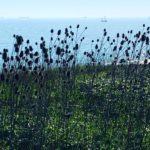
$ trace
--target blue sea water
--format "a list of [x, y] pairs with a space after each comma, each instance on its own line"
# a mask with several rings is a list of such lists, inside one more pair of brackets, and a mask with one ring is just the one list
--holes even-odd
[[118, 32], [121, 33], [127, 33], [127, 31], [133, 29], [135, 32], [139, 30], [142, 30], [142, 25], [146, 23], [146, 26], [150, 26], [150, 19], [147, 18], [143, 19], [110, 19], [109, 18], [107, 22], [101, 22], [101, 19], [93, 19], [84, 18], [80, 19], [0, 19], [0, 51], [4, 50], [3, 49], [3, 48], [7, 48], [11, 51], [13, 47], [14, 40], [13, 38], [13, 34], [19, 35], [23, 36], [25, 40], [30, 39], [31, 43], [39, 42], [41, 36], [45, 37], [45, 40], [48, 42], [50, 38], [50, 29], [54, 29], [56, 32], [59, 28], [63, 30], [71, 25], [74, 29], [75, 32], [76, 28], [76, 24], [80, 24], [80, 31], [82, 32], [87, 25], [88, 29], [84, 34], [85, 38], [85, 40], [82, 46], [82, 51], [90, 49], [91, 40], [95, 40], [98, 38], [102, 37], [103, 29], [106, 28], [108, 32], [108, 33], [111, 37], [115, 37]]

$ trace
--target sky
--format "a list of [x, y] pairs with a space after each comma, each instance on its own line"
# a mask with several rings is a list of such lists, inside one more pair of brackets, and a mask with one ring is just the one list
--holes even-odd
[[107, 16], [105, 17], [119, 18], [128, 17], [126, 18], [133, 17], [150, 17], [150, 0], [0, 0], [0, 17], [11, 18], [25, 17], [36, 18], [78, 18], [82, 17], [97, 18]]

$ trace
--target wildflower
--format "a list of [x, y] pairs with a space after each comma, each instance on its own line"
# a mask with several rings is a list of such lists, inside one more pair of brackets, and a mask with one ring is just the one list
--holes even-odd
[[41, 41], [44, 41], [44, 39], [45, 38], [41, 37]]
[[52, 64], [53, 63], [53, 59], [51, 57], [50, 59], [50, 63]]
[[144, 61], [144, 64], [147, 64], [148, 62], [148, 60], [146, 58]]
[[146, 39], [146, 36], [143, 34], [141, 38], [141, 40], [143, 43]]
[[28, 44], [31, 42], [28, 40], [25, 42]]
[[28, 61], [28, 65], [31, 66], [32, 65], [32, 61]]
[[19, 51], [19, 46], [18, 48], [17, 44], [14, 45], [15, 49], [15, 52], [18, 53]]
[[120, 61], [121, 65], [123, 63], [125, 63], [125, 61], [126, 60], [122, 59]]
[[124, 40], [123, 39], [120, 43], [120, 45], [123, 45], [124, 44]]
[[38, 56], [40, 54], [36, 51], [34, 54], [34, 56]]
[[75, 50], [78, 50], [79, 49], [79, 45], [77, 43], [75, 46]]
[[149, 45], [149, 37], [146, 37], [146, 45]]
[[104, 32], [104, 36], [108, 35], [107, 34], [107, 32]]
[[110, 41], [110, 37], [108, 35], [107, 39], [108, 43]]
[[20, 58], [21, 57], [17, 56], [15, 57], [17, 62], [20, 62]]
[[2, 56], [2, 57], [5, 61], [7, 58], [7, 53], [5, 51]]
[[130, 34], [134, 33], [133, 32], [133, 30], [130, 30]]
[[16, 36], [16, 41], [17, 45], [19, 45], [20, 46], [23, 42], [23, 37], [21, 36]]
[[57, 35], [59, 36], [61, 34], [61, 30], [58, 30]]
[[28, 55], [29, 54], [29, 50], [26, 46], [25, 50], [25, 54]]
[[34, 62], [37, 64], [39, 60], [39, 58], [37, 57]]
[[7, 67], [6, 66], [6, 63], [3, 63], [3, 68]]
[[78, 24], [77, 27], [77, 29], [81, 26]]
[[128, 56], [129, 58], [129, 53], [127, 49], [125, 52], [127, 58]]
[[98, 49], [98, 45], [96, 43], [95, 48], [96, 49]]
[[120, 46], [119, 49], [119, 51], [122, 50], [122, 46]]
[[66, 49], [70, 48], [69, 47], [69, 45], [66, 45]]
[[33, 58], [33, 54], [31, 52], [30, 54], [30, 58], [32, 59]]
[[23, 57], [23, 51], [21, 51], [19, 57]]
[[122, 37], [123, 38], [125, 38], [125, 34], [123, 32]]
[[117, 33], [117, 37], [118, 39], [120, 35], [118, 34], [120, 33]]
[[88, 52], [84, 52], [84, 55], [88, 54], [86, 53]]
[[54, 33], [54, 30], [52, 28], [50, 32], [53, 33]]
[[73, 60], [74, 56], [73, 55], [69, 55], [71, 56], [69, 57], [68, 62], [72, 60]]
[[113, 51], [116, 51], [117, 50], [117, 46], [114, 46]]
[[70, 33], [73, 37], [74, 33], [74, 32], [70, 31]]
[[61, 53], [61, 48], [59, 47], [57, 47], [56, 52], [57, 55], [60, 55]]
[[32, 51], [33, 51], [33, 50], [32, 46], [29, 46], [29, 50]]
[[65, 34], [69, 33], [68, 32], [68, 28], [65, 28]]

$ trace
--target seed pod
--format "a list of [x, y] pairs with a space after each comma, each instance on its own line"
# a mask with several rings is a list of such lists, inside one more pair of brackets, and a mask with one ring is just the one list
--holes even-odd
[[146, 39], [146, 36], [143, 34], [141, 38], [141, 40], [143, 43]]
[[77, 44], [76, 43], [75, 50], [78, 50], [79, 49], [79, 45]]
[[5, 51], [2, 56], [3, 60], [6, 60], [7, 58], [7, 53]]
[[98, 49], [98, 45], [96, 43], [95, 48], [96, 49]]
[[148, 62], [148, 60], [146, 58], [144, 61], [144, 64], [147, 64]]
[[20, 46], [23, 42], [23, 37], [21, 36], [16, 36], [16, 44]]
[[149, 37], [146, 37], [146, 45], [149, 45]]
[[44, 41], [44, 37], [41, 37], [41, 41]]
[[120, 33], [117, 33], [117, 37], [118, 39], [120, 35], [118, 34]]
[[39, 60], [39, 58], [37, 57], [34, 62], [37, 64]]
[[51, 57], [50, 59], [50, 63], [52, 64], [53, 63], [53, 59]]
[[34, 54], [34, 56], [38, 56], [40, 54], [36, 51]]
[[22, 57], [23, 57], [23, 51], [21, 51], [19, 56]]
[[61, 30], [58, 30], [57, 35], [59, 36], [61, 34]]
[[116, 51], [117, 50], [117, 46], [114, 46], [113, 51]]
[[56, 52], [57, 55], [60, 55], [61, 53], [61, 48], [59, 47], [57, 47]]
[[107, 32], [104, 32], [104, 36], [108, 35], [107, 34]]
[[25, 42], [28, 44], [31, 42], [28, 40]]
[[54, 30], [52, 28], [50, 32], [53, 33], [54, 33]]
[[19, 56], [17, 56], [15, 57], [17, 62], [20, 62], [20, 60]]

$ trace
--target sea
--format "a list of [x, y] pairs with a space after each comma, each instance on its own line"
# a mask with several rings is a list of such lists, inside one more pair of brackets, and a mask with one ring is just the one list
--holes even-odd
[[76, 31], [76, 27], [79, 23], [80, 27], [78, 32], [80, 35], [85, 28], [86, 27], [88, 28], [84, 33], [85, 40], [83, 41], [81, 51], [86, 51], [90, 50], [91, 46], [91, 42], [92, 40], [96, 40], [102, 37], [103, 35], [103, 30], [106, 29], [108, 34], [111, 38], [115, 38], [117, 33], [126, 33], [130, 30], [133, 30], [133, 32], [136, 32], [140, 30], [143, 30], [143, 24], [147, 25], [145, 26], [150, 26], [150, 18], [107, 18], [107, 21], [102, 21], [101, 18], [92, 19], [90, 18], [67, 19], [34, 19], [26, 18], [10, 19], [6, 19], [2, 18], [1, 20], [0, 18], [0, 51], [1, 51], [5, 48], [12, 52], [14, 41], [13, 35], [19, 35], [23, 36], [25, 42], [28, 38], [33, 46], [35, 42], [40, 42], [40, 38], [43, 37], [48, 45], [50, 38], [51, 35], [49, 30], [54, 29], [54, 35], [56, 35], [58, 30], [61, 29], [63, 33], [65, 29], [65, 28], [70, 26], [71, 25], [73, 29], [73, 31]]

